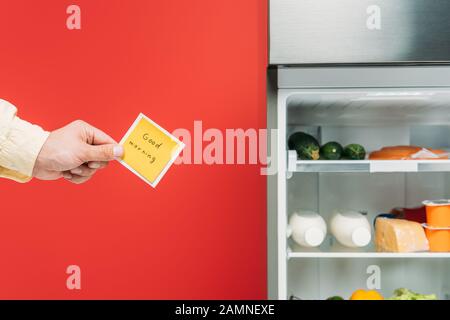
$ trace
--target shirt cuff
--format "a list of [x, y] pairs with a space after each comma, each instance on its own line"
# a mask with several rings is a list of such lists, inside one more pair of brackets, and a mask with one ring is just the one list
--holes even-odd
[[32, 177], [34, 166], [37, 158], [43, 145], [49, 136], [49, 132], [44, 131], [41, 127], [37, 126], [15, 117], [12, 121], [5, 139], [0, 145], [0, 162], [3, 167], [11, 171], [15, 171], [20, 174], [15, 176], [20, 181], [26, 180], [26, 177]]
[[24, 175], [16, 171], [11, 170], [6, 168], [0, 167], [0, 178], [6, 178], [20, 183], [24, 183], [29, 182], [32, 178], [32, 177]]

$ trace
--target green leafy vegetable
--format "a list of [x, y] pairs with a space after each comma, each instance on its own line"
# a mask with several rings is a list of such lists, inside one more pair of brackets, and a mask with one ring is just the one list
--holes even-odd
[[394, 295], [388, 299], [391, 300], [437, 300], [437, 296], [434, 294], [422, 294], [416, 293], [408, 289], [404, 288], [399, 288], [394, 291]]

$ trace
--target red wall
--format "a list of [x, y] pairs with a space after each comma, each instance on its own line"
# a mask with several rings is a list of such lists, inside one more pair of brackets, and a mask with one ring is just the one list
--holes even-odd
[[[266, 182], [257, 165], [175, 165], [154, 190], [117, 163], [113, 163], [86, 185], [73, 185], [64, 181], [49, 182], [35, 181], [24, 185], [5, 180], [0, 180], [0, 298], [37, 298], [214, 299], [258, 299], [266, 297]], [[170, 131], [180, 127], [192, 129], [194, 120], [203, 120], [203, 128], [265, 128], [265, 90], [267, 3], [262, 0], [129, 0], [0, 0], [0, 97], [18, 105], [21, 117], [51, 130], [79, 118], [98, 126], [119, 140], [140, 111]], [[80, 5], [82, 12], [82, 31], [66, 29], [66, 7], [71, 4]], [[82, 274], [82, 290], [66, 289], [66, 267], [71, 264], [80, 265]]]

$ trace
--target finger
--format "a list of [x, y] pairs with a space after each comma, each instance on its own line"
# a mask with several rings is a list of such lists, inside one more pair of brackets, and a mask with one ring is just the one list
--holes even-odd
[[98, 170], [89, 168], [86, 164], [84, 164], [80, 166], [71, 170], [70, 171], [71, 174], [80, 176], [87, 177], [91, 176]]
[[122, 157], [123, 153], [123, 147], [118, 145], [112, 144], [106, 144], [102, 145], [86, 145], [82, 157], [83, 162], [102, 161], [111, 161], [117, 158]]
[[64, 172], [62, 172], [62, 177], [67, 180], [71, 180], [73, 177], [73, 176], [70, 172], [66, 171]]
[[107, 166], [108, 164], [108, 162], [102, 161], [93, 161], [88, 163], [88, 167], [92, 169], [101, 169]]
[[87, 142], [90, 144], [94, 145], [113, 144], [117, 144], [117, 142], [107, 134], [101, 130], [91, 125], [86, 123], [86, 127], [88, 140]]
[[62, 173], [58, 171], [46, 171], [42, 172], [39, 172], [34, 175], [34, 177], [40, 180], [48, 180], [46, 181], [52, 180], [56, 180], [62, 177]]
[[81, 184], [87, 182], [91, 177], [92, 176], [86, 177], [76, 175], [72, 175], [72, 178], [67, 180], [75, 184]]

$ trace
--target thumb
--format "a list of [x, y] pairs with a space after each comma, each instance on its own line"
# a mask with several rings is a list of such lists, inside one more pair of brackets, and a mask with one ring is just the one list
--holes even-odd
[[119, 145], [113, 144], [104, 144], [102, 145], [86, 145], [83, 160], [84, 162], [97, 161], [111, 161], [115, 159], [123, 156], [123, 147]]

